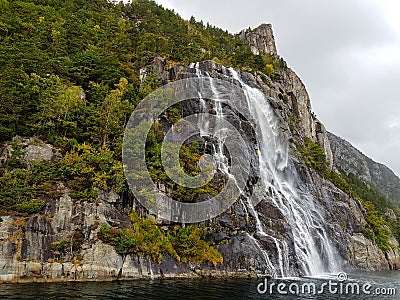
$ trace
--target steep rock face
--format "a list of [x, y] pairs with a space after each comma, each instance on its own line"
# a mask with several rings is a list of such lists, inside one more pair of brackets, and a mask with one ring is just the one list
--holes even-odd
[[347, 173], [353, 173], [365, 181], [374, 183], [378, 187], [391, 199], [400, 207], [400, 179], [386, 166], [374, 161], [365, 155], [348, 142], [332, 133], [328, 132], [328, 136], [333, 154], [334, 166], [341, 169]]
[[[285, 100], [286, 115], [291, 115], [292, 120], [296, 122], [296, 129], [300, 136], [310, 138], [312, 141], [317, 142], [323, 148], [326, 155], [328, 165], [331, 169], [333, 165], [333, 158], [330, 144], [327, 136], [327, 132], [324, 126], [316, 117], [312, 111], [310, 98], [303, 82], [293, 70], [289, 68], [285, 68], [277, 71], [282, 80], [272, 82], [270, 79], [265, 79], [263, 74], [259, 74], [258, 83], [267, 95], [276, 99], [280, 99]], [[266, 53], [277, 55], [272, 27], [270, 24], [263, 24], [252, 30], [244, 30], [238, 35], [240, 39], [248, 42], [251, 46], [252, 50], [255, 54]]]
[[362, 269], [373, 270], [382, 270], [389, 269], [389, 264], [385, 257], [384, 253], [371, 241], [367, 239], [360, 233], [357, 233], [350, 236], [349, 243], [349, 257], [353, 262], [356, 268]]
[[[218, 243], [222, 240], [229, 239], [229, 243], [218, 246], [226, 261], [224, 265], [215, 268], [208, 264], [200, 265], [180, 263], [165, 254], [161, 264], [135, 255], [128, 255], [124, 258], [117, 254], [113, 246], [104, 243], [98, 239], [97, 234], [102, 224], [125, 228], [131, 226], [128, 216], [114, 206], [121, 200], [116, 194], [100, 192], [98, 199], [93, 202], [82, 202], [72, 200], [67, 189], [61, 183], [58, 188], [64, 195], [48, 204], [42, 213], [26, 218], [22, 217], [2, 216], [0, 224], [0, 281], [12, 282], [39, 281], [110, 280], [119, 278], [136, 279], [164, 277], [241, 276], [249, 276], [267, 268], [265, 260], [259, 248], [246, 232], [251, 225], [246, 224], [245, 216], [240, 205], [236, 204], [225, 214], [216, 221], [224, 230], [216, 231], [212, 238]], [[54, 243], [66, 240], [70, 242], [71, 248], [57, 251], [54, 247]]]
[[[390, 259], [386, 259], [384, 253], [377, 247], [375, 243], [363, 237], [361, 231], [366, 222], [363, 216], [364, 209], [359, 201], [351, 198], [328, 181], [323, 179], [316, 173], [307, 169], [299, 162], [295, 162], [297, 178], [295, 180], [300, 191], [310, 195], [319, 200], [329, 229], [329, 236], [338, 252], [339, 264], [350, 268], [372, 270], [390, 269]], [[261, 245], [266, 249], [271, 260], [274, 264], [278, 264], [277, 249], [273, 240], [257, 236], [255, 225], [251, 226], [255, 221], [246, 222], [244, 218], [245, 212], [239, 207], [234, 205], [231, 212], [216, 218], [210, 226], [214, 231], [211, 235], [213, 241], [217, 242], [224, 238], [229, 237], [227, 246], [216, 246], [224, 255], [225, 265], [231, 261], [235, 264], [244, 266], [245, 256], [250, 254], [254, 258], [255, 265], [250, 267], [260, 271], [266, 267], [262, 257], [255, 255], [257, 249], [250, 250], [250, 240], [244, 236], [236, 236], [236, 232], [244, 231], [254, 235]], [[306, 103], [299, 103], [302, 108], [303, 115], [310, 115], [310, 126], [303, 126], [298, 130], [297, 134], [311, 138], [313, 137], [330, 152], [330, 146], [326, 131], [322, 124], [313, 116], [304, 86], [294, 73], [290, 70], [288, 76], [294, 76], [294, 81], [285, 82], [274, 82], [262, 74], [241, 73], [242, 76], [250, 86], [261, 88], [265, 94], [272, 97], [268, 99], [278, 116], [285, 117], [293, 111], [300, 111], [291, 101], [286, 101], [282, 95], [287, 95], [294, 90], [293, 94], [306, 95], [299, 98]], [[293, 237], [290, 230], [287, 226], [285, 218], [281, 213], [272, 203], [270, 198], [266, 196], [257, 207], [257, 213], [266, 230], [278, 239], [286, 241], [293, 256]], [[200, 69], [217, 78], [229, 80], [229, 74], [224, 67], [212, 61], [207, 61], [199, 64]], [[185, 78], [193, 76], [194, 70], [187, 70], [181, 67], [176, 67], [170, 74], [170, 80]], [[333, 157], [329, 154], [328, 159], [331, 165], [333, 164]], [[243, 245], [238, 252], [238, 238]], [[393, 262], [400, 257], [393, 252]], [[362, 259], [370, 261], [367, 263], [360, 263]], [[238, 258], [237, 253], [241, 253], [242, 260]], [[301, 86], [297, 91], [294, 87]], [[283, 124], [281, 130], [286, 130]], [[292, 268], [298, 267], [292, 264]], [[362, 249], [360, 243], [364, 245]]]
[[[288, 121], [295, 119], [296, 126], [292, 126], [292, 133], [300, 136], [309, 138], [313, 141], [318, 143], [324, 150], [326, 156], [327, 164], [331, 169], [335, 167], [343, 170], [348, 173], [352, 173], [365, 180], [373, 183], [387, 194], [390, 199], [398, 206], [400, 202], [400, 180], [390, 169], [383, 165], [375, 162], [364, 155], [349, 143], [338, 137], [326, 131], [324, 125], [316, 118], [311, 109], [310, 100], [306, 89], [300, 78], [290, 68], [279, 70], [278, 73], [283, 80], [277, 82], [267, 81], [261, 77], [257, 81], [266, 94], [276, 99], [287, 100], [276, 108], [282, 110]], [[347, 232], [348, 236], [347, 243], [349, 245], [348, 260], [353, 262], [357, 267], [375, 269], [397, 268], [399, 256], [395, 247], [384, 254], [375, 244], [361, 235], [352, 235]], [[267, 40], [263, 42], [255, 41], [254, 37], [247, 35], [243, 31], [240, 36], [241, 39], [247, 41], [254, 48], [258, 48], [256, 53], [273, 53], [266, 49], [263, 45], [268, 43], [275, 44], [273, 34], [266, 34], [262, 36]], [[359, 249], [361, 252], [360, 244], [367, 250], [367, 255], [363, 256], [369, 263], [360, 263], [360, 259], [354, 255]], [[360, 217], [361, 224], [365, 223], [361, 214], [356, 213], [352, 204], [353, 208], [352, 212]], [[263, 29], [264, 25], [252, 31], [256, 32]], [[261, 34], [257, 38], [262, 39]], [[272, 31], [271, 26], [268, 30]], [[393, 245], [398, 244], [395, 241]]]
[[[2, 238], [0, 257], [1, 270], [0, 278], [9, 281], [37, 278], [43, 280], [62, 280], [62, 278], [70, 279], [108, 277], [114, 272], [111, 262], [119, 259], [112, 246], [106, 245], [97, 240], [98, 225], [106, 223], [116, 225], [129, 226], [130, 222], [128, 216], [116, 209], [112, 203], [116, 199], [113, 193], [101, 193], [97, 202], [82, 202], [72, 200], [67, 189], [59, 182], [58, 189], [62, 196], [47, 203], [43, 212], [26, 218], [22, 217], [2, 216], [0, 224], [1, 240]], [[69, 242], [70, 248], [57, 251], [53, 244], [64, 240]], [[105, 252], [100, 255], [101, 251]]]
[[252, 52], [257, 55], [263, 52], [271, 54], [277, 54], [277, 50], [276, 47], [272, 28], [272, 24], [263, 24], [253, 30], [247, 29], [241, 31], [238, 35], [239, 39], [249, 42]]
[[264, 74], [259, 73], [257, 76], [257, 84], [261, 87], [265, 94], [279, 101], [281, 110], [288, 120], [292, 120], [293, 123], [291, 127], [292, 133], [301, 137], [306, 137], [319, 144], [324, 150], [328, 166], [332, 169], [333, 163], [333, 157], [329, 141], [325, 127], [316, 117], [312, 112], [310, 99], [307, 91], [303, 83], [294, 71], [289, 68], [278, 71], [282, 79], [278, 81], [273, 81], [268, 78], [266, 79]]

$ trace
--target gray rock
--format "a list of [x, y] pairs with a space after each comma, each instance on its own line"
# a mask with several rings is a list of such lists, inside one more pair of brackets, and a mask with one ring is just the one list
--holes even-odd
[[241, 31], [238, 35], [239, 39], [246, 41], [251, 45], [251, 49], [254, 54], [266, 53], [273, 54], [277, 54], [276, 46], [271, 24], [263, 24], [258, 27], [252, 30], [247, 29]]
[[43, 161], [53, 161], [56, 156], [57, 151], [55, 149], [52, 145], [48, 144], [45, 143], [38, 139], [34, 138], [29, 138], [31, 139], [26, 139], [22, 140], [22, 142], [24, 146], [25, 155], [24, 156], [24, 160], [27, 164], [28, 166], [32, 165], [32, 163]]
[[393, 237], [391, 237], [389, 241], [389, 242], [393, 247], [387, 251], [386, 251], [385, 255], [388, 262], [391, 270], [400, 270], [400, 261], [399, 244], [397, 240]]
[[384, 254], [372, 241], [367, 239], [360, 233], [356, 233], [349, 236], [349, 241], [348, 245], [349, 249], [349, 262], [356, 266], [358, 269], [373, 270], [389, 270], [389, 265]]

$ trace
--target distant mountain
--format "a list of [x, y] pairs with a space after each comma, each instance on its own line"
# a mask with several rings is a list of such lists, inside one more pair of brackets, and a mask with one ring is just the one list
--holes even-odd
[[332, 133], [328, 132], [328, 137], [333, 155], [333, 160], [335, 168], [339, 168], [348, 174], [351, 173], [366, 181], [374, 184], [388, 196], [389, 200], [398, 207], [400, 207], [400, 179], [393, 171], [383, 164], [375, 162], [357, 149], [347, 141], [337, 136]]

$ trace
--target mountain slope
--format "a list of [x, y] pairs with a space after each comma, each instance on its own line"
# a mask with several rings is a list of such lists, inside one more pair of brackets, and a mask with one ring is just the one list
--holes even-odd
[[366, 181], [372, 183], [386, 194], [393, 204], [398, 208], [400, 207], [400, 178], [395, 175], [394, 172], [384, 165], [376, 162], [365, 155], [348, 142], [332, 133], [328, 132], [328, 137], [333, 155], [333, 162], [335, 167], [339, 168], [348, 174], [351, 173]]

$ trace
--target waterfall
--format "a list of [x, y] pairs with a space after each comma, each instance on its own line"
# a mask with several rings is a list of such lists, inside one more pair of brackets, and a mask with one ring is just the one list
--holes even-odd
[[[298, 263], [301, 264], [303, 271], [308, 275], [320, 274], [326, 272], [331, 272], [335, 270], [334, 262], [335, 258], [334, 252], [324, 226], [324, 218], [314, 204], [314, 199], [310, 196], [304, 195], [300, 196], [289, 179], [296, 178], [288, 166], [288, 151], [279, 139], [279, 128], [277, 119], [273, 110], [264, 94], [260, 90], [251, 87], [243, 82], [238, 72], [231, 68], [228, 70], [233, 78], [239, 81], [245, 92], [247, 104], [259, 127], [259, 136], [257, 137], [260, 148], [258, 152], [260, 167], [261, 182], [266, 190], [272, 191], [271, 201], [281, 212], [292, 229], [296, 254]], [[277, 243], [278, 252], [282, 251], [276, 239], [273, 240]], [[282, 244], [283, 251], [287, 252], [287, 245]], [[287, 257], [287, 253], [278, 256], [281, 257]], [[317, 244], [322, 248], [318, 249]]]
[[[213, 123], [211, 129], [207, 117], [200, 117], [198, 125], [200, 132], [200, 136], [206, 137], [208, 132], [212, 132], [212, 135], [217, 138], [217, 146], [213, 145], [213, 157], [216, 167], [227, 176], [229, 176], [236, 184], [237, 188], [241, 191], [241, 195], [246, 195], [244, 193], [236, 182], [235, 176], [229, 172], [229, 168], [228, 159], [225, 155], [223, 150], [224, 146], [224, 140], [226, 139], [227, 133], [226, 128], [221, 127], [222, 122], [218, 120], [224, 119], [223, 107], [219, 97], [218, 91], [211, 76], [208, 72], [204, 72], [204, 77], [209, 79], [210, 88], [213, 96], [212, 106], [215, 112], [217, 122]], [[284, 276], [285, 272], [284, 270], [282, 252], [279, 243], [276, 238], [273, 237], [265, 232], [257, 213], [250, 199], [247, 199], [247, 207], [244, 203], [242, 199], [238, 199], [245, 209], [247, 223], [249, 220], [248, 210], [250, 210], [255, 219], [257, 233], [261, 236], [268, 237], [274, 241], [278, 251], [280, 276]], [[266, 263], [272, 271], [274, 276], [278, 275], [276, 269], [271, 262], [266, 251], [262, 247], [259, 241], [251, 235], [247, 233], [248, 236], [260, 251]], [[205, 113], [208, 111], [206, 102], [203, 97], [200, 91], [199, 93], [200, 107], [201, 113]], [[199, 68], [199, 63], [190, 65], [196, 69], [196, 77], [201, 78], [202, 74]]]
[[154, 275], [152, 267], [151, 259], [149, 257], [148, 259], [148, 263], [149, 263], [148, 267], [151, 280], [152, 279], [154, 279]]
[[[297, 262], [306, 275], [313, 275], [335, 271], [334, 263], [335, 259], [334, 252], [325, 229], [323, 217], [314, 203], [314, 199], [310, 196], [300, 194], [291, 180], [296, 178], [289, 167], [287, 144], [280, 140], [280, 128], [278, 119], [264, 94], [259, 90], [244, 83], [239, 74], [233, 68], [224, 69], [224, 74], [238, 81], [243, 88], [248, 108], [254, 119], [255, 125], [258, 129], [256, 133], [259, 148], [257, 153], [259, 161], [260, 183], [264, 191], [269, 191], [271, 203], [281, 211], [292, 231]], [[247, 197], [246, 201], [239, 199], [240, 204], [244, 207], [247, 221], [249, 220], [249, 211], [255, 219], [256, 231], [259, 237], [266, 237], [274, 243], [277, 250], [277, 266], [273, 265], [270, 257], [256, 237], [248, 233], [247, 235], [260, 251], [268, 267], [275, 276], [291, 276], [289, 268], [289, 251], [287, 241], [279, 239], [266, 232], [251, 198]], [[224, 143], [227, 133], [225, 128], [221, 127], [222, 122], [208, 122], [206, 118], [201, 118], [198, 124], [201, 136], [207, 136], [207, 132], [211, 132], [216, 139], [216, 143], [213, 143], [213, 158], [215, 166], [228, 177], [235, 179], [234, 174], [230, 174], [228, 159], [224, 153]], [[216, 119], [224, 119], [224, 115], [222, 103], [218, 97], [218, 91], [210, 74], [199, 69], [199, 63], [189, 65], [196, 70], [196, 78], [208, 78], [214, 101], [207, 103], [199, 91], [200, 107], [201, 113], [206, 113], [211, 107], [215, 112]], [[246, 193], [240, 190], [242, 196], [246, 198]]]

